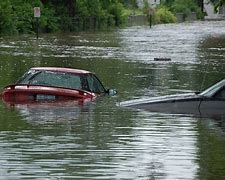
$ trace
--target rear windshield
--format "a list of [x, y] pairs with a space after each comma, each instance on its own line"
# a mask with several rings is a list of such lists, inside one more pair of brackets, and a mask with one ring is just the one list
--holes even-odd
[[25, 84], [42, 85], [53, 86], [69, 88], [76, 89], [80, 89], [99, 94], [105, 93], [106, 90], [100, 81], [95, 75], [91, 74], [79, 74], [65, 73], [48, 71], [44, 71], [30, 70], [19, 80], [18, 79], [17, 84]]
[[78, 89], [82, 89], [82, 80], [86, 80], [85, 79], [84, 75], [78, 74], [65, 73], [46, 71], [30, 71], [24, 75], [22, 79], [17, 82], [19, 84], [32, 84], [41, 85], [56, 86], [69, 88]]

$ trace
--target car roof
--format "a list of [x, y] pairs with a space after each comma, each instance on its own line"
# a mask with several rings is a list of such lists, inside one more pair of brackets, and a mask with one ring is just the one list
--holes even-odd
[[61, 72], [66, 73], [82, 74], [90, 74], [91, 72], [85, 70], [77, 69], [68, 68], [56, 67], [34, 67], [29, 70], [32, 70], [47, 71]]

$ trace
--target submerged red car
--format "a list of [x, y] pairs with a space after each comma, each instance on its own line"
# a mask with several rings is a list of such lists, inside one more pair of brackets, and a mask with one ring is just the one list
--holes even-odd
[[25, 102], [29, 101], [52, 100], [59, 100], [74, 99], [79, 100], [92, 99], [102, 94], [108, 94], [112, 95], [116, 94], [116, 90], [106, 90], [100, 80], [92, 73], [88, 71], [83, 70], [66, 68], [52, 67], [36, 67], [32, 68], [27, 72], [14, 84], [6, 86], [2, 92], [2, 99], [7, 102]]

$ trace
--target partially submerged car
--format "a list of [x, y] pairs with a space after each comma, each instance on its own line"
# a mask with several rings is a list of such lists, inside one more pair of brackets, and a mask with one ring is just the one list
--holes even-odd
[[115, 95], [116, 91], [110, 89], [106, 90], [100, 80], [92, 73], [88, 71], [83, 70], [66, 68], [52, 67], [36, 67], [32, 68], [27, 72], [14, 84], [9, 85], [5, 87], [1, 94], [2, 98], [5, 102], [10, 102], [19, 103], [31, 101], [50, 100], [65, 100], [70, 99], [83, 100], [96, 98], [97, 96], [105, 94]]
[[225, 79], [224, 79], [211, 87], [200, 93], [192, 93], [172, 95], [163, 96], [159, 97], [155, 97], [143, 99], [139, 99], [121, 102], [120, 106], [126, 107], [130, 107], [134, 108], [141, 109], [153, 112], [159, 112], [179, 114], [191, 114], [203, 116], [212, 115], [218, 115], [220, 114], [225, 115]]

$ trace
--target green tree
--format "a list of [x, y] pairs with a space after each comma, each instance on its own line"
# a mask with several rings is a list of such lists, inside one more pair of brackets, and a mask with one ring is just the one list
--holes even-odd
[[38, 0], [34, 0], [31, 2], [28, 0], [11, 0], [13, 11], [12, 15], [17, 32], [22, 33], [31, 33], [34, 29], [34, 17], [33, 8], [36, 7], [41, 7], [42, 10], [42, 3]]
[[16, 32], [16, 27], [14, 23], [13, 16], [13, 9], [10, 1], [8, 0], [3, 0], [5, 1], [0, 1], [0, 34], [11, 34]]
[[203, 0], [180, 0], [182, 1], [176, 0], [165, 0], [164, 2], [163, 0], [163, 5], [167, 6], [170, 9], [174, 11], [177, 10], [184, 12], [186, 8], [188, 12], [191, 7], [193, 10], [193, 5], [195, 8], [194, 7], [195, 11], [197, 7], [198, 11], [199, 11], [199, 7], [202, 12], [203, 10]]
[[[64, 31], [73, 31], [82, 29], [90, 19], [94, 19], [94, 24], [103, 25], [119, 26], [125, 22], [126, 16], [124, 12], [124, 5], [126, 0], [2, 0], [0, 3], [0, 34], [20, 32], [21, 33], [32, 33], [35, 28], [35, 24], [33, 12], [34, 7], [41, 7], [41, 17], [39, 18], [40, 26], [41, 31], [46, 32], [54, 32], [59, 30]], [[134, 0], [130, 0], [129, 3], [132, 2], [134, 7]]]
[[174, 23], [176, 22], [176, 18], [174, 14], [165, 6], [160, 6], [159, 9], [158, 7], [154, 16], [154, 19], [155, 23]]
[[76, 7], [77, 12], [77, 16], [79, 16], [84, 17], [89, 16], [89, 12], [87, 4], [87, 0], [77, 0]]
[[144, 0], [143, 3], [144, 1], [143, 12], [143, 13], [148, 15], [150, 13], [148, 12], [150, 7], [149, 6], [148, 0]]
[[211, 0], [213, 3], [215, 7], [215, 11], [218, 12], [220, 7], [224, 6], [225, 4], [225, 0]]
[[193, 12], [196, 12], [199, 18], [200, 18], [202, 13], [200, 8], [198, 6], [197, 2], [192, 0], [174, 0], [174, 1], [171, 7], [173, 12], [178, 13], [182, 13], [184, 14], [184, 18], [185, 18]]
[[171, 7], [174, 2], [174, 0], [165, 0], [163, 4], [168, 7]]
[[111, 16], [112, 16], [114, 20], [114, 24], [117, 26], [118, 26], [124, 23], [125, 22], [125, 18], [122, 13], [123, 11], [123, 5], [118, 1], [116, 1], [110, 5], [109, 8], [109, 12]]
[[197, 0], [198, 7], [202, 10], [200, 11], [203, 12], [204, 8], [204, 2], [203, 1], [205, 0]]
[[99, 17], [103, 16], [104, 14], [105, 16], [105, 13], [103, 9], [102, 8], [102, 2], [101, 4], [100, 0], [88, 0], [87, 3], [88, 11], [90, 16]]

